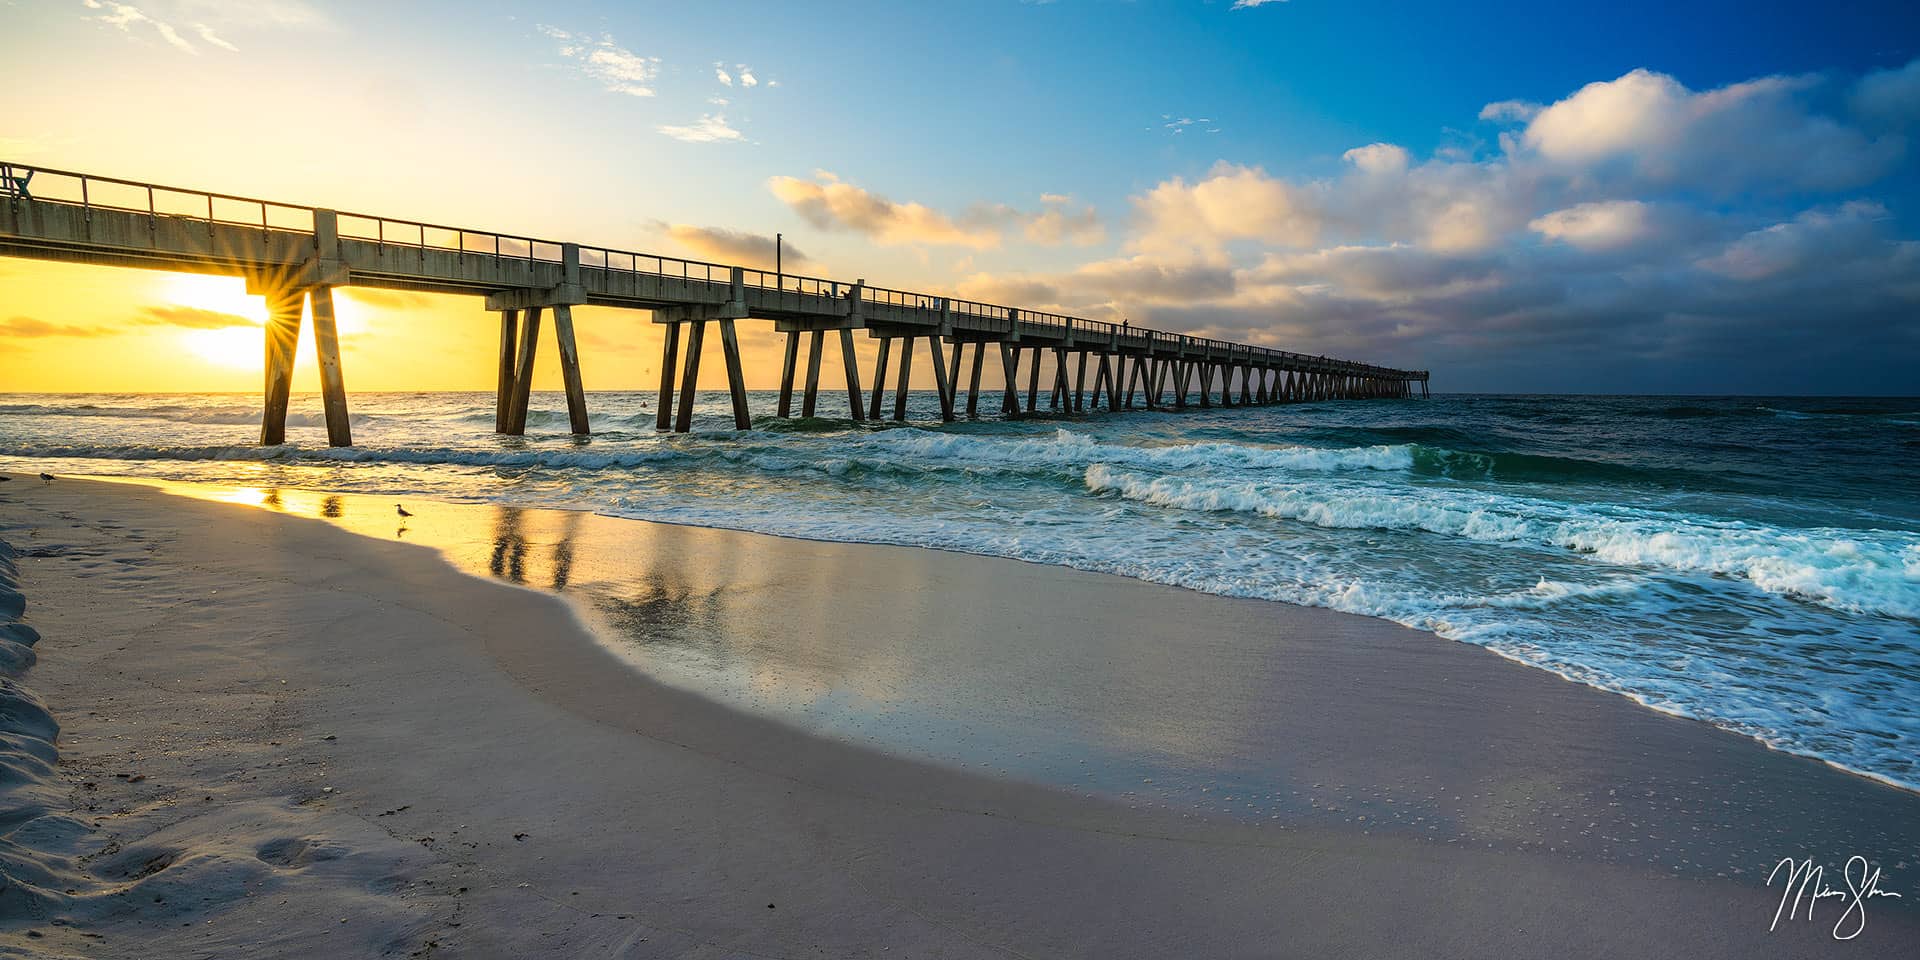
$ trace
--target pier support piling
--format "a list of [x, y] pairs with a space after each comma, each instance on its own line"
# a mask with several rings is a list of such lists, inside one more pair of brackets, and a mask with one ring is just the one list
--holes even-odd
[[554, 328], [561, 365], [571, 431], [576, 435], [588, 435], [590, 431], [579, 358], [570, 305], [562, 303], [553, 306]]
[[656, 405], [656, 430], [668, 430], [672, 424], [674, 392], [681, 324], [677, 323], [664, 324], [664, 337], [660, 370], [660, 383]]
[[809, 350], [807, 374], [803, 394], [802, 417], [811, 418], [815, 416], [817, 404], [820, 364], [824, 346], [824, 331], [816, 330], [809, 332]]
[[893, 337], [880, 337], [879, 341], [869, 419], [879, 421], [882, 417], [882, 412]]
[[516, 355], [518, 343], [519, 311], [515, 309], [500, 310], [500, 339], [498, 357], [498, 375], [496, 397], [496, 420], [495, 433], [508, 433], [511, 400], [516, 376]]
[[692, 410], [696, 395], [698, 374], [707, 320], [697, 319], [688, 323], [689, 331], [674, 430], [680, 433], [690, 433]]
[[899, 371], [894, 400], [893, 422], [905, 422], [908, 396], [910, 372], [913, 350], [913, 336], [902, 337], [902, 347], [899, 358]]
[[942, 422], [950, 422], [954, 420], [954, 398], [953, 387], [958, 375], [959, 356], [957, 350], [953, 358], [953, 367], [950, 371], [943, 356], [943, 345], [940, 337], [936, 335], [927, 337], [932, 364], [936, 379], [936, 384], [939, 395]]
[[785, 335], [777, 412], [778, 417], [785, 419], [791, 417], [793, 387], [796, 370], [800, 331], [789, 331]]
[[301, 315], [306, 293], [296, 288], [285, 288], [267, 291], [269, 316], [265, 340], [265, 361], [264, 406], [261, 437], [261, 445], [278, 445], [285, 442], [285, 425], [294, 360], [300, 333]]
[[853, 331], [846, 329], [839, 331], [845, 377], [850, 407], [850, 418], [855, 421], [863, 421], [861, 380], [855, 350]]
[[331, 286], [313, 287], [310, 295], [325, 422], [330, 446], [341, 447], [352, 445], [350, 421], [340, 357], [340, 352]]
[[[739, 430], [751, 429], [751, 419], [744, 384], [741, 360], [734, 320], [722, 317], [719, 321], [724, 358], [728, 376], [730, 397], [736, 426]], [[576, 432], [582, 432], [576, 427]]]
[[[966, 409], [968, 418], [973, 420], [978, 414], [978, 403], [985, 345], [985, 342], [975, 342], [970, 370], [969, 389]], [[956, 345], [956, 350], [960, 349], [962, 345]]]
[[531, 307], [526, 310], [523, 320], [515, 367], [515, 382], [510, 410], [507, 434], [517, 436], [524, 435], [530, 397], [531, 379], [537, 352], [538, 336], [541, 324], [541, 307]]

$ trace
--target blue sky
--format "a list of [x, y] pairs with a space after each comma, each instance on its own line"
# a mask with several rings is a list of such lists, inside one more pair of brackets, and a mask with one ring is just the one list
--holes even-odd
[[1296, 0], [1245, 7], [1202, 0], [816, 4], [366, 3], [307, 0], [0, 0], [11, 28], [0, 39], [0, 80], [18, 92], [0, 126], [0, 155], [55, 166], [734, 262], [757, 259], [776, 230], [806, 259], [791, 268], [1435, 369], [1448, 390], [1920, 393], [1920, 17], [1905, 4], [1398, 4]]

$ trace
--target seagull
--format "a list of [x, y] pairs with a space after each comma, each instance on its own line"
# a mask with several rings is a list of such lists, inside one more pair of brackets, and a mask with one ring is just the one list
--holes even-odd
[[396, 511], [399, 517], [403, 519], [409, 518], [413, 516], [413, 514], [406, 510], [403, 506], [396, 504]]
[[55, 478], [54, 476], [45, 472], [40, 472], [39, 476], [43, 481], [50, 484]]

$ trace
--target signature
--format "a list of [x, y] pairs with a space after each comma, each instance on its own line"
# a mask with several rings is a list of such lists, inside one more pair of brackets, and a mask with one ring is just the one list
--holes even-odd
[[1770, 930], [1775, 930], [1783, 916], [1789, 920], [1798, 918], [1805, 902], [1805, 920], [1812, 921], [1816, 906], [1823, 900], [1839, 898], [1845, 907], [1833, 926], [1832, 935], [1836, 940], [1850, 940], [1860, 935], [1866, 924], [1866, 903], [1874, 897], [1900, 898], [1903, 894], [1879, 889], [1882, 872], [1880, 868], [1871, 866], [1865, 857], [1856, 855], [1846, 861], [1842, 871], [1845, 889], [1826, 885], [1823, 865], [1818, 865], [1810, 858], [1798, 861], [1791, 857], [1781, 859], [1767, 878], [1767, 885], [1770, 889], [1776, 877], [1785, 875], [1785, 884]]

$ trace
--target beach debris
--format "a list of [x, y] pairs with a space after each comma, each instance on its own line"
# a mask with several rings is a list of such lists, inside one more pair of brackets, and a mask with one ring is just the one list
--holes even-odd
[[524, 832], [519, 832], [512, 835], [516, 841], [522, 841], [530, 835]]
[[328, 741], [334, 741], [338, 739], [336, 735], [329, 734], [322, 738], [323, 740]]

